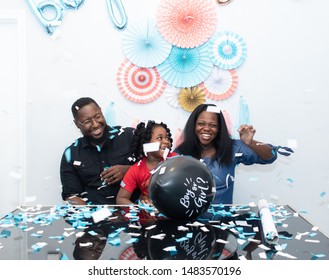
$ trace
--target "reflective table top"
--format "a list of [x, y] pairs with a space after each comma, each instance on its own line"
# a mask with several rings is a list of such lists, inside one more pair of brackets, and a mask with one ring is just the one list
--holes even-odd
[[[112, 206], [84, 206], [58, 205], [46, 207], [20, 207], [0, 220], [0, 259], [13, 260], [27, 259], [32, 260], [44, 260], [48, 259], [69, 260], [81, 259], [94, 260], [100, 259], [125, 260], [147, 259], [161, 260], [165, 259], [190, 260], [258, 259], [279, 260], [300, 259], [304, 260], [329, 259], [329, 238], [322, 233], [288, 206], [276, 206], [271, 210], [279, 236], [277, 244], [271, 245], [265, 242], [262, 232], [262, 227], [257, 208], [246, 205], [212, 205], [205, 214], [193, 221], [169, 219], [157, 212], [155, 208], [135, 205], [123, 207]], [[104, 218], [99, 219], [100, 215]]]

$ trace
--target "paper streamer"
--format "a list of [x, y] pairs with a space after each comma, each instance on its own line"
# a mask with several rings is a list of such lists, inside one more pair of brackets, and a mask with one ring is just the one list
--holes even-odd
[[261, 221], [264, 239], [269, 244], [276, 244], [278, 240], [279, 239], [277, 230], [273, 220], [273, 216], [272, 216], [268, 202], [264, 199], [262, 199], [258, 201], [258, 205], [259, 213]]

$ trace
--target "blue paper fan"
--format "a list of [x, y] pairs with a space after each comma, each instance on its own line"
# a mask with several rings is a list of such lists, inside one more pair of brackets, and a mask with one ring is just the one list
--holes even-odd
[[209, 54], [213, 63], [220, 68], [225, 69], [233, 69], [238, 67], [245, 61], [247, 53], [247, 48], [246, 44], [241, 36], [233, 32], [225, 31], [227, 32], [219, 32], [208, 42]]
[[171, 51], [172, 45], [167, 42], [162, 36], [159, 32], [156, 25], [154, 21], [148, 20], [144, 22], [137, 22], [129, 25], [124, 35], [122, 43], [123, 51], [127, 59], [131, 62], [137, 66], [142, 67], [153, 67], [163, 62], [167, 58]]
[[171, 52], [166, 60], [162, 63], [156, 67], [160, 75], [167, 83], [176, 87], [191, 87], [197, 85], [206, 79], [212, 71], [213, 65], [208, 54], [207, 46], [203, 45], [193, 48], [180, 48], [173, 46]]

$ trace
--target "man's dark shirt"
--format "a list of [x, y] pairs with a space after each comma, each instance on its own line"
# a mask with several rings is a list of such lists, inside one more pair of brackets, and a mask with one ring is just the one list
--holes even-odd
[[[134, 163], [131, 151], [131, 143], [133, 135], [133, 128], [123, 128], [119, 126], [109, 127], [109, 136], [102, 148], [93, 145], [84, 137], [79, 138], [64, 151], [61, 161], [60, 168], [60, 176], [62, 184], [62, 196], [63, 200], [71, 196], [76, 195], [80, 197], [86, 197], [91, 204], [116, 204], [116, 196], [120, 187], [120, 182], [112, 185], [103, 184], [100, 177], [101, 172], [107, 168], [116, 165], [131, 165]], [[139, 198], [139, 194], [135, 192], [132, 201], [134, 201]]]

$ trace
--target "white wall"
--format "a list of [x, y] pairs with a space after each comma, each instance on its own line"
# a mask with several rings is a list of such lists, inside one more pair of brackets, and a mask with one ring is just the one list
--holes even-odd
[[[239, 97], [243, 96], [249, 104], [251, 123], [257, 128], [256, 139], [278, 145], [290, 145], [296, 143], [295, 154], [288, 158], [281, 157], [271, 166], [238, 167], [234, 203], [256, 202], [261, 196], [275, 203], [288, 204], [302, 212], [305, 217], [329, 235], [329, 225], [324, 221], [329, 211], [329, 179], [326, 143], [329, 137], [325, 122], [327, 101], [329, 57], [327, 53], [329, 41], [326, 29], [329, 25], [329, 4], [324, 0], [264, 0], [236, 1], [224, 6], [217, 6], [218, 22], [217, 30], [230, 30], [239, 33], [247, 42], [248, 54], [245, 63], [238, 69], [239, 81], [238, 89], [233, 96], [222, 102], [207, 101], [217, 104], [228, 111], [233, 123], [236, 119]], [[79, 134], [72, 121], [70, 106], [79, 97], [88, 95], [96, 99], [105, 108], [110, 102], [114, 102], [116, 123], [130, 125], [139, 119], [163, 119], [175, 133], [177, 128], [182, 128], [189, 114], [185, 110], [172, 108], [162, 96], [154, 102], [142, 105], [127, 100], [119, 91], [116, 85], [116, 71], [124, 58], [120, 42], [125, 31], [118, 31], [113, 27], [106, 10], [106, 1], [87, 0], [79, 10], [66, 12], [57, 39], [52, 39], [42, 28], [24, 1], [0, 1], [0, 11], [10, 10], [26, 12], [26, 88], [27, 110], [26, 115], [27, 129], [26, 140], [27, 164], [26, 193], [28, 204], [56, 204], [62, 202], [60, 197], [59, 162], [63, 151]], [[159, 0], [124, 0], [124, 4], [128, 17], [128, 24], [133, 24], [134, 20], [141, 20], [148, 16], [153, 18]], [[5, 200], [6, 187], [2, 186], [1, 201]], [[328, 193], [321, 197], [322, 192]]]

